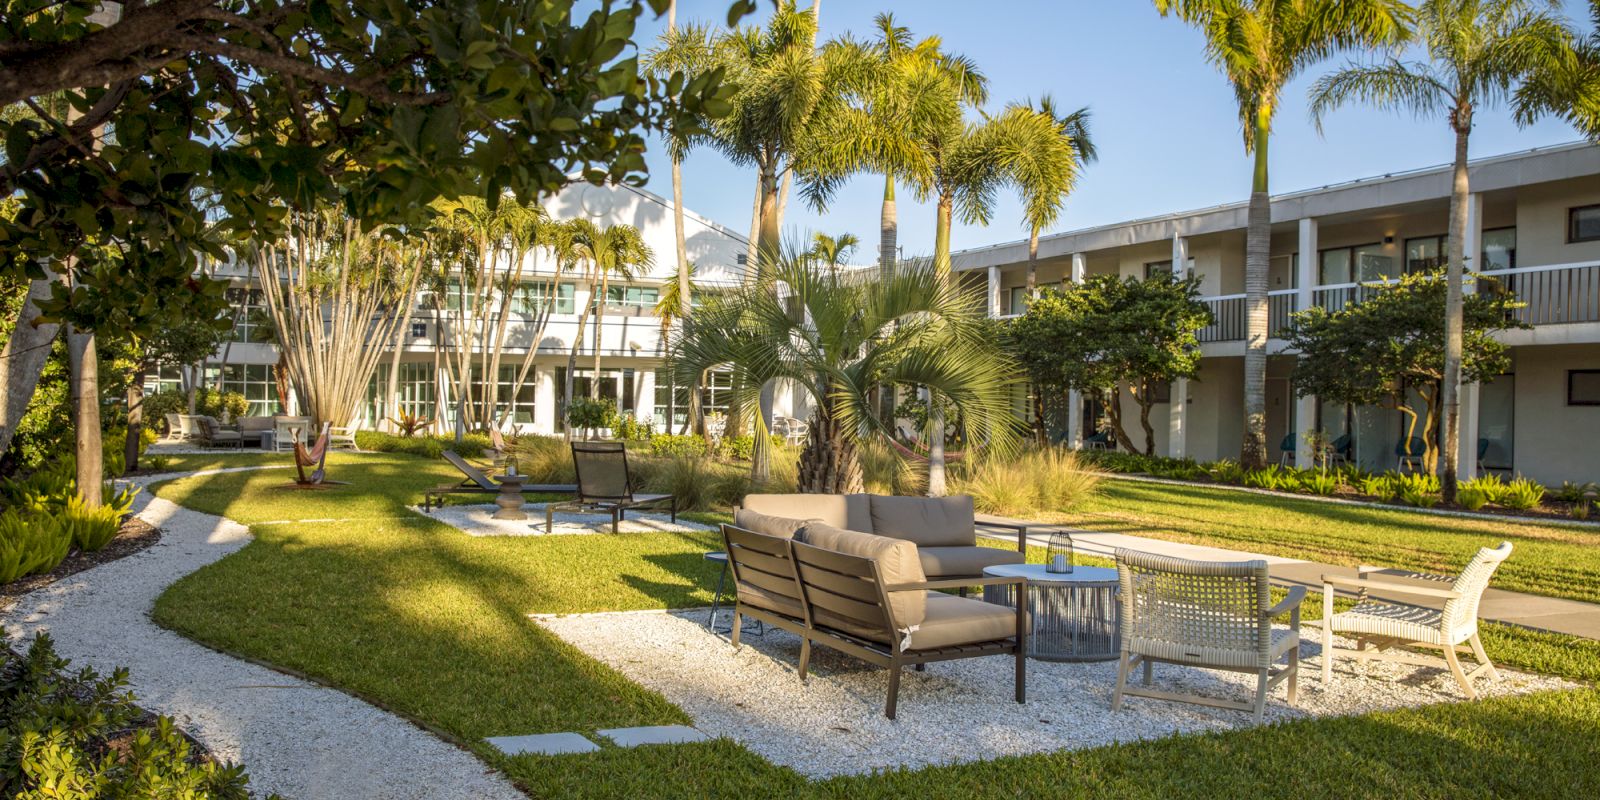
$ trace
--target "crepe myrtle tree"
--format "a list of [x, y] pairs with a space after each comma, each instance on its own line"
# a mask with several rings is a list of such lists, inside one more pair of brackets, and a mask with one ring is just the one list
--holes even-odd
[[[1404, 438], [1407, 454], [1414, 438], [1424, 441], [1423, 464], [1431, 474], [1438, 463], [1438, 444], [1445, 362], [1447, 284], [1441, 271], [1406, 275], [1396, 283], [1363, 286], [1364, 299], [1333, 312], [1317, 306], [1294, 314], [1285, 336], [1290, 347], [1300, 353], [1291, 377], [1298, 396], [1315, 396], [1321, 401], [1352, 405], [1379, 406], [1398, 410], [1408, 418]], [[1521, 306], [1509, 292], [1487, 290], [1463, 297], [1461, 377], [1466, 382], [1490, 381], [1510, 367], [1508, 346], [1494, 338], [1496, 331], [1529, 327], [1515, 320], [1512, 311]], [[1407, 400], [1413, 394], [1422, 402], [1420, 410]]]
[[[623, 0], [594, 7], [571, 0], [515, 4], [478, 0], [267, 0], [129, 0], [114, 22], [99, 14], [100, 0], [5, 0], [0, 13], [0, 107], [23, 104], [35, 113], [0, 117], [0, 196], [18, 196], [17, 213], [0, 220], [0, 272], [44, 281], [46, 267], [64, 273], [36, 303], [42, 319], [90, 331], [128, 330], [146, 334], [174, 320], [208, 316], [222, 300], [192, 279], [198, 258], [225, 259], [224, 247], [241, 239], [280, 240], [290, 215], [334, 203], [363, 227], [416, 223], [435, 199], [477, 194], [494, 204], [505, 190], [525, 201], [562, 186], [574, 172], [593, 182], [642, 182], [646, 131], [697, 126], [729, 110], [719, 70], [693, 76], [641, 74], [632, 39], [641, 13], [665, 11], [668, 0]], [[30, 391], [34, 382], [11, 378], [0, 391]], [[730, 20], [754, 10], [753, 1], [731, 3]], [[212, 221], [223, 237], [203, 236]]]
[[[1199, 298], [1199, 279], [1165, 272], [1143, 279], [1101, 275], [1045, 293], [1030, 306], [1025, 314], [1008, 324], [1008, 345], [1042, 400], [1048, 394], [1056, 403], [1067, 390], [1108, 393], [1107, 413], [1120, 446], [1132, 452], [1155, 453], [1155, 437], [1150, 415], [1155, 403], [1152, 387], [1197, 376], [1201, 355], [1197, 332], [1213, 322], [1212, 312]], [[1141, 449], [1127, 433], [1120, 404], [1124, 385], [1137, 404], [1144, 442]]]

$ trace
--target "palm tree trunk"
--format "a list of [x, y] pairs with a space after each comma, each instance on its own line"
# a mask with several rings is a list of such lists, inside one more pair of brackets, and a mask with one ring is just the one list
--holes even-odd
[[835, 417], [831, 402], [825, 400], [818, 403], [812, 417], [806, 444], [800, 455], [798, 482], [799, 491], [807, 493], [838, 494], [851, 494], [864, 492], [863, 472], [859, 461], [857, 444]]
[[6, 452], [35, 392], [39, 378], [48, 359], [59, 327], [56, 323], [36, 323], [41, 313], [35, 302], [50, 297], [55, 276], [47, 270], [45, 277], [32, 280], [4, 349], [0, 354], [0, 453]]
[[[929, 443], [927, 495], [931, 497], [941, 497], [947, 494], [945, 418], [938, 394], [930, 389], [928, 393], [929, 413]], [[941, 287], [949, 282], [951, 269], [950, 246], [950, 231], [953, 213], [953, 193], [946, 192], [941, 194], [937, 204], [934, 260], [936, 276]]]
[[[1028, 258], [1026, 274], [1026, 293], [1029, 298], [1037, 298], [1037, 269], [1038, 245], [1040, 232], [1039, 227], [1035, 225], [1030, 227], [1030, 233], [1028, 245]], [[1012, 313], [1016, 313], [1018, 309], [1011, 309]]]
[[143, 384], [146, 374], [146, 365], [141, 357], [130, 377], [126, 392], [127, 408], [127, 422], [124, 449], [124, 473], [130, 473], [138, 469], [144, 414], [142, 404], [144, 400]]
[[1471, 118], [1470, 107], [1455, 113], [1455, 156], [1448, 236], [1447, 291], [1445, 318], [1444, 360], [1440, 397], [1443, 414], [1441, 481], [1442, 498], [1447, 504], [1455, 501], [1458, 476], [1460, 395], [1463, 348], [1464, 308], [1463, 288], [1468, 195], [1470, 190], [1467, 161]]
[[595, 321], [593, 329], [594, 342], [593, 365], [589, 395], [589, 400], [598, 400], [601, 369], [601, 353], [603, 334], [603, 322], [609, 286], [609, 270], [601, 273], [600, 289], [594, 305], [594, 317]]
[[95, 508], [102, 504], [103, 459], [100, 423], [98, 368], [95, 335], [91, 332], [81, 332], [69, 326], [67, 332], [72, 398], [74, 410], [77, 493], [88, 507]]
[[762, 175], [760, 200], [757, 257], [757, 266], [767, 263], [775, 263], [778, 256], [780, 223], [779, 201], [780, 191], [776, 174], [771, 171], [764, 171]]
[[[563, 389], [563, 413], [569, 411], [572, 402], [575, 377], [576, 359], [582, 344], [587, 320], [593, 305], [594, 299], [593, 295], [595, 283], [591, 274], [587, 282], [589, 287], [589, 302], [580, 312], [576, 329], [570, 349]], [[571, 441], [572, 435], [571, 424], [563, 422], [567, 440]], [[596, 375], [591, 379], [591, 383], [598, 379]]]
[[1268, 173], [1268, 138], [1270, 134], [1271, 105], [1263, 100], [1257, 112], [1253, 142], [1255, 166], [1248, 212], [1245, 275], [1247, 334], [1244, 361], [1244, 423], [1240, 462], [1245, 469], [1263, 468], [1267, 462], [1265, 389], [1269, 316], [1268, 301], [1268, 275], [1270, 260], [1270, 203]]
[[893, 269], [897, 259], [897, 211], [895, 193], [895, 179], [892, 173], [886, 173], [884, 190], [880, 218], [880, 268], [887, 272]]

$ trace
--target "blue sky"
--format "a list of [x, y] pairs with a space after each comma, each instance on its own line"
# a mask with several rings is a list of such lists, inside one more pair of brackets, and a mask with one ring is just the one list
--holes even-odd
[[[1061, 108], [1091, 107], [1100, 160], [1086, 171], [1054, 230], [1067, 230], [1248, 199], [1251, 160], [1244, 154], [1232, 95], [1224, 79], [1204, 60], [1202, 36], [1177, 20], [1161, 18], [1151, 3], [1138, 0], [989, 0], [985, 2], [824, 0], [821, 13], [824, 38], [850, 31], [869, 37], [874, 14], [888, 10], [917, 36], [941, 34], [947, 49], [972, 57], [989, 77], [991, 111], [1009, 102], [1051, 93]], [[1320, 136], [1307, 116], [1305, 97], [1310, 80], [1343, 62], [1343, 57], [1320, 65], [1286, 88], [1269, 154], [1274, 193], [1449, 162], [1454, 140], [1445, 122], [1351, 107], [1328, 116]], [[685, 160], [684, 171], [685, 207], [742, 232], [749, 230], [755, 178], [752, 170], [733, 166], [713, 150], [702, 149]], [[853, 232], [865, 242], [854, 261], [867, 264], [875, 259], [882, 179], [874, 175], [855, 178], [822, 215], [792, 198], [784, 219], [785, 235]], [[1474, 158], [1579, 139], [1566, 124], [1549, 120], [1519, 130], [1503, 108], [1480, 111], [1470, 147]], [[952, 248], [961, 249], [1023, 238], [1018, 202], [1004, 193], [989, 227], [959, 226], [952, 233]], [[900, 241], [907, 255], [930, 254], [935, 211], [903, 190], [899, 194]], [[729, 0], [680, 0], [679, 21], [722, 22]], [[670, 198], [670, 165], [658, 142], [651, 142], [649, 189]], [[665, 18], [642, 22], [639, 40], [646, 48], [665, 27]], [[1585, 3], [1568, 1], [1565, 12], [1576, 21], [1586, 21]], [[765, 1], [755, 20], [771, 14]]]

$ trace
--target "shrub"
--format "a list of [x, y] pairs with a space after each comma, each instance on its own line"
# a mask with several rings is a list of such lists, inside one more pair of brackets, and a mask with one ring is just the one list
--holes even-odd
[[1324, 496], [1331, 495], [1337, 492], [1341, 485], [1339, 477], [1333, 472], [1317, 470], [1303, 476], [1300, 482], [1303, 490], [1309, 493]]
[[26, 575], [48, 572], [56, 567], [67, 555], [71, 546], [71, 537], [54, 519], [39, 513], [9, 508], [0, 512], [0, 583], [8, 583]]
[[[249, 403], [241, 393], [230, 391], [219, 391], [209, 388], [201, 387], [196, 390], [195, 414], [212, 416], [224, 421], [231, 421], [248, 413]], [[184, 408], [188, 407], [185, 399]]]
[[664, 457], [687, 456], [702, 456], [708, 452], [707, 442], [702, 436], [694, 435], [655, 434], [649, 437], [650, 449], [652, 455]]
[[1061, 512], [1077, 506], [1096, 491], [1102, 475], [1086, 465], [1077, 452], [1055, 448], [1027, 450], [1013, 459], [987, 458], [972, 464], [957, 483], [962, 491], [973, 496], [976, 507], [984, 512], [1005, 515], [1023, 515], [1038, 512]]
[[589, 430], [607, 428], [616, 417], [616, 408], [614, 402], [607, 400], [590, 400], [586, 398], [574, 398], [567, 408], [567, 423], [573, 430]]
[[532, 483], [572, 484], [577, 481], [569, 444], [561, 438], [541, 435], [525, 435], [519, 437], [512, 443], [510, 456], [515, 459], [518, 470]]
[[1486, 503], [1499, 504], [1506, 487], [1500, 476], [1493, 474], [1489, 474], [1461, 482], [1458, 486], [1458, 499], [1462, 490], [1470, 490], [1476, 494], [1481, 494]]
[[1401, 502], [1416, 507], [1431, 508], [1439, 502], [1439, 493], [1441, 489], [1440, 479], [1436, 475], [1421, 473], [1410, 473], [1391, 476], [1392, 492]]
[[37, 635], [24, 656], [5, 650], [0, 668], [0, 707], [7, 709], [0, 728], [0, 783], [15, 797], [204, 797], [219, 800], [248, 800], [247, 777], [241, 767], [200, 760], [167, 716], [147, 723], [127, 689], [127, 673], [122, 669], [105, 678], [88, 668], [68, 674], [69, 662], [57, 656], [48, 633]]
[[129, 487], [111, 496], [98, 508], [88, 508], [76, 494], [70, 497], [66, 506], [57, 517], [58, 524], [66, 531], [73, 546], [84, 552], [95, 552], [106, 546], [116, 535], [120, 529], [122, 521], [131, 508], [134, 497], [138, 492], [137, 487]]
[[642, 422], [632, 414], [614, 414], [612, 419], [608, 421], [607, 427], [611, 429], [614, 438], [629, 441], [640, 441], [652, 439], [654, 432], [652, 422]]
[[396, 452], [438, 459], [444, 450], [452, 450], [466, 458], [477, 458], [492, 447], [490, 441], [484, 434], [468, 434], [458, 443], [453, 436], [442, 435], [406, 437], [377, 431], [361, 430], [356, 433], [357, 444], [361, 449], [376, 452]]
[[641, 473], [642, 482], [653, 491], [673, 494], [680, 510], [707, 510], [713, 505], [713, 494], [711, 490], [711, 472], [708, 459], [700, 456], [681, 455], [669, 458], [645, 470], [648, 475]]
[[1197, 481], [1209, 477], [1208, 471], [1193, 459], [1185, 458], [1181, 459], [1171, 458], [1153, 458], [1146, 470], [1153, 476], [1177, 480]]
[[1553, 493], [1553, 499], [1560, 502], [1571, 504], [1580, 504], [1586, 501], [1586, 496], [1590, 491], [1600, 495], [1600, 486], [1592, 482], [1578, 484], [1568, 481], [1564, 481], [1561, 487]]
[[1477, 511], [1483, 508], [1489, 501], [1489, 495], [1481, 488], [1467, 485], [1471, 482], [1464, 482], [1458, 486], [1456, 501], [1464, 509], [1470, 511]]
[[[754, 440], [753, 435], [748, 434], [736, 437], [724, 437], [720, 442], [720, 455], [734, 460], [749, 461], [753, 455]], [[783, 437], [773, 434], [769, 434], [772, 448], [775, 452], [785, 447], [785, 441]]]
[[156, 472], [163, 472], [168, 468], [171, 462], [170, 458], [166, 455], [162, 454], [154, 454], [146, 457], [143, 462], [148, 468]]
[[861, 441], [857, 450], [857, 456], [862, 468], [864, 486], [867, 493], [911, 496], [924, 494], [926, 486], [926, 472], [905, 458], [885, 441], [877, 437]]
[[401, 411], [398, 415], [388, 420], [398, 428], [402, 437], [407, 438], [413, 437], [431, 425], [434, 421], [417, 414]]
[[187, 414], [187, 398], [182, 391], [165, 391], [147, 395], [143, 400], [142, 409], [147, 429], [158, 429], [163, 432], [168, 432], [165, 414]]
[[1381, 500], [1391, 500], [1397, 495], [1397, 487], [1395, 481], [1396, 475], [1386, 473], [1381, 475], [1369, 475], [1360, 479], [1358, 486], [1360, 492], [1366, 496]]
[[1529, 479], [1520, 476], [1507, 484], [1501, 493], [1499, 504], [1511, 509], [1524, 511], [1533, 509], [1539, 506], [1546, 492], [1545, 487]]
[[1285, 470], [1279, 465], [1272, 464], [1262, 468], [1246, 471], [1242, 480], [1242, 484], [1248, 487], [1269, 490], [1282, 490], [1289, 491], [1299, 486], [1299, 482], [1292, 473]]

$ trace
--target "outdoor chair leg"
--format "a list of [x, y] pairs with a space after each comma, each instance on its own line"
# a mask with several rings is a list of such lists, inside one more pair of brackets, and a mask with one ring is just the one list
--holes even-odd
[[676, 500], [674, 497], [670, 504], [670, 518], [672, 523], [676, 524], [676, 513], [677, 509]]
[[1153, 685], [1153, 663], [1147, 656], [1143, 661], [1143, 676], [1142, 681], [1144, 686], [1149, 686]]
[[1444, 648], [1444, 656], [1450, 671], [1459, 685], [1468, 700], [1476, 699], [1476, 693], [1469, 679], [1464, 672], [1454, 648], [1448, 646]]
[[1288, 654], [1289, 662], [1288, 667], [1289, 673], [1287, 679], [1287, 702], [1292, 706], [1296, 704], [1298, 693], [1298, 676], [1300, 657], [1298, 647], [1290, 650]]
[[926, 663], [918, 663], [914, 665], [914, 670], [918, 672], [926, 672]]
[[1332, 680], [1332, 668], [1334, 653], [1333, 629], [1332, 625], [1334, 594], [1331, 586], [1324, 586], [1323, 596], [1322, 645], [1321, 657], [1322, 679], [1323, 689], [1327, 690]]
[[1120, 710], [1123, 700], [1124, 691], [1130, 670], [1130, 655], [1125, 651], [1120, 655], [1117, 679], [1112, 702], [1112, 711]]
[[622, 512], [621, 508], [613, 510], [612, 515], [613, 534], [619, 534], [620, 516]]
[[1015, 678], [1014, 683], [1015, 699], [1018, 704], [1026, 703], [1026, 647], [1019, 641], [1014, 657]]
[[891, 720], [895, 720], [897, 699], [901, 674], [901, 665], [898, 659], [894, 659], [890, 667], [888, 691], [886, 710], [886, 717]]
[[1487, 655], [1484, 649], [1478, 634], [1474, 633], [1469, 641], [1475, 658], [1479, 664], [1479, 669], [1484, 671], [1487, 676], [1492, 679], [1498, 679], [1499, 675], [1497, 670]]
[[553, 521], [554, 507], [555, 503], [547, 503], [545, 511], [546, 515], [546, 533], [550, 535], [553, 531]]
[[737, 604], [732, 615], [732, 620], [730, 632], [730, 642], [736, 650], [740, 645], [740, 637], [742, 616], [739, 612]]
[[1257, 688], [1253, 714], [1254, 722], [1259, 723], [1263, 720], [1268, 690], [1270, 668], [1262, 668], [1258, 673]]
[[798, 666], [798, 673], [799, 679], [804, 683], [808, 677], [808, 670], [811, 653], [811, 639], [802, 637], [802, 643]]

